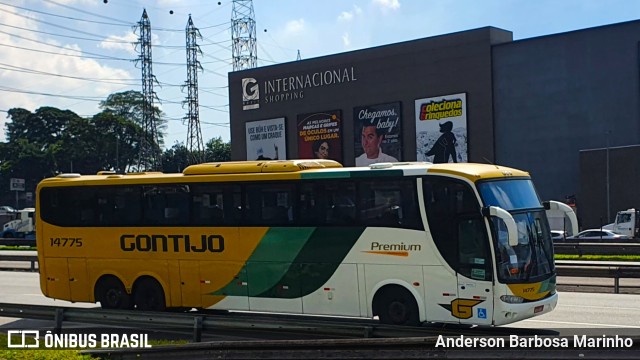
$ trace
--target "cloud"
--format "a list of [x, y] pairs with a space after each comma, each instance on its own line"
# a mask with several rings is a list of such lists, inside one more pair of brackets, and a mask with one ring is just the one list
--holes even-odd
[[[92, 0], [55, 0], [56, 3], [59, 4], [70, 6], [71, 5], [95, 5], [99, 2], [101, 5], [104, 1]], [[46, 6], [50, 7], [54, 7], [58, 5], [51, 3], [45, 2]]]
[[342, 38], [343, 44], [345, 48], [349, 48], [351, 44], [349, 33], [344, 33], [342, 36]]
[[[24, 108], [31, 111], [43, 106], [50, 106], [71, 110], [81, 115], [93, 115], [99, 111], [98, 104], [100, 97], [106, 98], [109, 94], [131, 86], [133, 77], [128, 71], [116, 68], [118, 63], [106, 65], [101, 64], [95, 59], [81, 56], [83, 48], [73, 39], [65, 39], [63, 43], [29, 31], [11, 30], [12, 34], [39, 41], [39, 43], [14, 36], [0, 33], [0, 44], [5, 45], [0, 52], [0, 110], [7, 110], [13, 108]], [[39, 31], [42, 30], [37, 22], [18, 15], [2, 12], [0, 16], [0, 23], [12, 26]], [[10, 9], [17, 14], [22, 14], [19, 9]], [[0, 140], [5, 135], [0, 132]], [[62, 96], [78, 97], [71, 99]], [[93, 99], [83, 100], [86, 96]], [[4, 130], [4, 126], [0, 126], [0, 130]]]
[[354, 4], [352, 11], [345, 11], [341, 12], [337, 19], [338, 21], [343, 22], [348, 22], [352, 20], [356, 16], [361, 14], [362, 13], [362, 9]]
[[304, 31], [305, 29], [305, 23], [304, 19], [299, 19], [297, 20], [292, 20], [286, 23], [285, 28], [285, 33], [290, 34], [298, 34]]
[[400, 7], [400, 3], [399, 0], [372, 0], [372, 3], [376, 6], [380, 7], [383, 10], [396, 10]]
[[[108, 37], [98, 45], [99, 48], [111, 50], [123, 50], [128, 52], [128, 53], [136, 55], [134, 43], [138, 41], [138, 36], [134, 32], [130, 32], [122, 36], [112, 35]], [[158, 37], [154, 34], [151, 36], [156, 38]]]

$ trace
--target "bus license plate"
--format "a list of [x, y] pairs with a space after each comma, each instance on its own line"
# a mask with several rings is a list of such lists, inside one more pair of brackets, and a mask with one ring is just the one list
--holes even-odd
[[534, 309], [534, 314], [537, 313], [542, 312], [544, 308], [544, 305], [539, 305], [541, 306], [536, 306]]

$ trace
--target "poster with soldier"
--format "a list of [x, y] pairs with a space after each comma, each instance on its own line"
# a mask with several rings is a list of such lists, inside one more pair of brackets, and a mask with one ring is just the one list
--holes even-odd
[[429, 161], [434, 163], [463, 162], [468, 162], [468, 152], [466, 102], [466, 93], [455, 94], [421, 99], [415, 101], [417, 161]]
[[272, 119], [246, 122], [246, 134], [247, 160], [282, 160], [286, 159], [286, 144], [285, 117]]
[[297, 115], [298, 153], [299, 159], [330, 159], [342, 163], [342, 149], [341, 132], [342, 114], [341, 110], [326, 111]]
[[358, 107], [354, 108], [354, 144], [355, 166], [367, 166], [374, 163], [389, 162], [397, 162], [401, 160], [401, 102], [389, 103]]

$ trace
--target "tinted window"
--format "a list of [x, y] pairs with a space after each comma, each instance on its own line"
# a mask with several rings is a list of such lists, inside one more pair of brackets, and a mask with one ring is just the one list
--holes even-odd
[[211, 183], [213, 184], [200, 184], [192, 185], [192, 224], [203, 226], [224, 226], [238, 224], [241, 217], [241, 189], [239, 185], [223, 184]]
[[245, 190], [245, 203], [244, 216], [247, 224], [262, 225], [285, 225], [293, 223], [294, 219], [294, 186], [290, 183], [272, 183], [267, 185], [266, 184], [246, 185]]
[[417, 207], [417, 201], [415, 193], [415, 181], [411, 179], [380, 179], [378, 180], [366, 180], [360, 181], [358, 185], [359, 192], [359, 207], [360, 221], [367, 226], [421, 228], [419, 214]]

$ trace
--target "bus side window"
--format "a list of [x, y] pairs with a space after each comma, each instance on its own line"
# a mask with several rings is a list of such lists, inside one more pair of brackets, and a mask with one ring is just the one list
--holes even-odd
[[316, 188], [316, 184], [312, 182], [310, 183], [303, 183], [301, 184], [298, 204], [300, 217], [299, 220], [302, 225], [320, 225], [325, 223], [325, 219], [322, 215], [321, 206], [322, 197]]
[[145, 225], [187, 225], [189, 217], [190, 199], [189, 188], [185, 185], [163, 185], [161, 186], [143, 186], [143, 202], [144, 206], [143, 211], [144, 217], [143, 217]]
[[293, 223], [294, 210], [293, 207], [293, 184], [289, 183], [280, 183], [276, 184], [270, 184], [270, 186], [260, 185], [246, 185], [246, 193], [245, 202], [246, 206], [244, 215], [250, 224], [260, 225], [277, 226], [287, 225]]
[[392, 181], [386, 179], [381, 181], [364, 180], [359, 183], [358, 188], [360, 203], [359, 209], [360, 211], [360, 219], [366, 226], [375, 226], [398, 227], [402, 224], [403, 219], [401, 185], [405, 185], [402, 180], [396, 179]]
[[323, 194], [327, 194], [328, 197], [325, 210], [320, 213], [326, 215], [326, 225], [356, 225], [356, 200], [355, 185], [353, 181], [336, 181], [334, 182], [327, 182], [323, 184], [325, 188]]
[[459, 259], [459, 267], [458, 272], [463, 275], [470, 278], [480, 280], [491, 280], [492, 276], [490, 261], [488, 254], [488, 239], [486, 235], [486, 229], [482, 217], [475, 217], [471, 218], [464, 218], [460, 220], [458, 225]]

